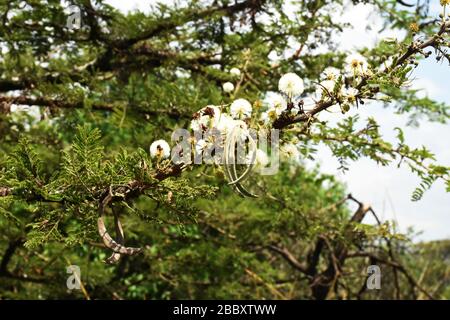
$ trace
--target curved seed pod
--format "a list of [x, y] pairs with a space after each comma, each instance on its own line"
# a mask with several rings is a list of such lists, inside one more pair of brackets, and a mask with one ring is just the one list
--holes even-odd
[[[230, 161], [230, 149], [232, 149], [231, 152], [234, 152], [234, 147], [232, 147], [234, 131], [234, 129], [228, 136], [225, 143], [224, 152], [224, 158], [225, 164], [224, 166], [226, 178], [229, 182], [235, 180], [235, 175], [231, 169], [232, 161]], [[236, 187], [234, 184], [233, 188], [236, 192]]]
[[[117, 230], [115, 230], [117, 241], [120, 245], [124, 245], [124, 234], [122, 226], [120, 221], [118, 215], [114, 209], [113, 211], [114, 215], [115, 229]], [[119, 253], [113, 252], [111, 256], [104, 261], [108, 264], [113, 264], [117, 263], [120, 259], [121, 258], [121, 254]]]
[[[252, 156], [249, 164], [244, 172], [235, 180], [228, 183], [230, 185], [236, 184], [237, 183], [246, 179], [247, 177], [251, 172], [254, 166], [254, 162], [256, 158], [256, 144], [253, 138], [249, 135], [249, 139], [251, 150]], [[236, 177], [237, 177], [236, 169], [235, 165], [233, 168], [235, 178]], [[234, 153], [233, 151], [233, 155], [234, 157]]]
[[99, 206], [98, 230], [101, 237], [106, 247], [110, 249], [115, 252], [104, 262], [111, 264], [118, 262], [120, 259], [121, 255], [134, 255], [143, 251], [141, 248], [127, 247], [123, 246], [124, 240], [124, 236], [122, 227], [119, 219], [116, 213], [114, 211], [115, 222], [117, 241], [114, 240], [109, 233], [106, 228], [103, 217], [106, 206], [112, 201], [112, 193], [110, 189], [109, 194], [104, 197]]
[[[250, 172], [244, 173], [240, 178], [237, 176], [236, 163], [234, 153], [234, 147], [236, 143], [236, 137], [239, 136], [240, 132], [239, 131], [235, 133], [233, 137], [232, 144], [230, 145], [231, 149], [230, 157], [231, 163], [231, 170], [232, 176], [237, 182], [233, 185], [237, 187], [238, 193], [245, 197], [257, 198], [258, 196], [248, 191], [240, 182], [244, 176], [246, 177]], [[251, 165], [249, 165], [250, 171], [253, 167], [252, 163]], [[254, 161], [253, 159], [252, 162]]]
[[[224, 166], [226, 178], [228, 181], [232, 181], [235, 180], [234, 174], [233, 173], [230, 168], [230, 161], [229, 157], [231, 141], [232, 140], [232, 136], [234, 133], [234, 129], [227, 138], [225, 143], [224, 150], [224, 160], [225, 164]], [[233, 186], [233, 188], [236, 192], [236, 186]]]
[[[259, 197], [251, 193], [244, 188], [240, 182], [250, 173], [253, 166], [251, 164], [244, 173], [244, 174], [238, 177], [236, 167], [235, 158], [234, 154], [236, 142], [236, 138], [240, 133], [240, 128], [236, 127], [230, 134], [226, 141], [224, 150], [225, 170], [225, 174], [227, 179], [231, 181], [234, 188], [241, 196], [246, 197], [251, 197], [256, 198]], [[256, 146], [253, 139], [250, 137], [252, 145]]]
[[141, 252], [142, 250], [141, 248], [127, 247], [126, 247], [119, 243], [114, 240], [110, 235], [105, 226], [102, 215], [101, 217], [98, 218], [98, 229], [104, 243], [106, 247], [107, 247], [112, 250], [116, 253], [118, 253], [126, 255], [133, 255]]

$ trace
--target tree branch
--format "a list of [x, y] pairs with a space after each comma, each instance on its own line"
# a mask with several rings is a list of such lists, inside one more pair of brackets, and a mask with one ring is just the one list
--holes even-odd
[[[321, 112], [327, 109], [333, 105], [338, 102], [335, 98], [331, 97], [326, 101], [320, 101], [316, 103], [315, 107], [311, 110], [305, 113], [299, 115], [293, 118], [286, 115], [280, 117], [273, 123], [272, 127], [276, 129], [282, 129], [292, 124], [309, 121], [312, 117]], [[429, 47], [434, 47], [444, 32], [446, 32], [447, 28], [450, 27], [450, 22], [446, 23], [442, 23], [440, 30], [434, 35], [427, 40], [423, 42], [412, 42], [405, 53], [401, 55], [395, 64], [385, 69], [383, 73], [387, 72], [391, 69], [395, 68], [403, 64], [412, 56], [423, 51], [425, 49]], [[367, 77], [362, 79], [360, 83], [355, 87], [360, 91], [367, 83], [370, 78], [371, 77]]]
[[270, 245], [266, 247], [268, 248], [268, 249], [277, 253], [281, 255], [292, 267], [305, 274], [308, 274], [306, 267], [297, 260], [292, 253], [287, 250], [286, 248], [282, 248], [274, 245]]

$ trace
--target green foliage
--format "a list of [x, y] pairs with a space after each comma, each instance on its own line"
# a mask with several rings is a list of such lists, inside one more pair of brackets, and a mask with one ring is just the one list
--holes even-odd
[[[295, 72], [305, 80], [305, 98], [314, 93], [325, 67], [344, 68], [347, 52], [338, 51], [335, 35], [349, 26], [335, 21], [335, 15], [345, 11], [345, 1], [295, 1], [289, 9], [284, 1], [184, 1], [174, 5], [156, 4], [149, 13], [135, 12], [125, 14], [100, 1], [70, 1], [81, 8], [83, 25], [80, 30], [68, 30], [64, 2], [54, 1], [10, 1], [1, 3], [0, 46], [0, 281], [0, 299], [92, 298], [97, 299], [197, 299], [426, 298], [403, 272], [396, 289], [397, 269], [385, 265], [386, 286], [379, 292], [358, 293], [366, 279], [365, 267], [375, 259], [369, 256], [357, 257], [360, 252], [401, 264], [438, 298], [449, 298], [448, 243], [413, 244], [388, 221], [370, 225], [364, 217], [374, 213], [367, 210], [360, 219], [354, 218], [359, 209], [347, 203], [356, 201], [333, 176], [320, 174], [320, 168], [306, 169], [305, 162], [284, 163], [277, 175], [265, 177], [252, 174], [245, 186], [263, 196], [258, 199], [239, 198], [225, 182], [222, 169], [214, 166], [189, 166], [176, 171], [169, 160], [150, 158], [147, 148], [157, 138], [169, 141], [172, 130], [188, 127], [192, 114], [208, 104], [228, 106], [235, 98], [247, 98], [257, 108], [268, 92], [275, 91], [281, 74]], [[395, 163], [405, 165], [422, 180], [411, 198], [418, 201], [435, 180], [444, 180], [450, 192], [449, 168], [436, 163], [432, 152], [425, 147], [411, 148], [401, 128], [396, 128], [398, 141], [388, 141], [381, 136], [378, 119], [348, 115], [349, 108], [363, 108], [374, 99], [397, 114], [409, 114], [413, 126], [425, 120], [446, 123], [449, 116], [448, 105], [434, 101], [431, 97], [419, 98], [416, 90], [408, 89], [412, 71], [424, 54], [419, 50], [402, 60], [414, 39], [408, 25], [429, 21], [427, 1], [420, 1], [416, 10], [407, 10], [396, 1], [374, 0], [352, 1], [372, 5], [385, 20], [385, 27], [405, 31], [405, 39], [383, 41], [373, 49], [362, 49], [374, 74], [358, 79], [340, 76], [331, 94], [338, 97], [344, 84], [358, 86], [359, 95], [354, 104], [343, 103], [335, 125], [312, 116], [283, 127], [282, 138], [298, 145], [302, 158], [314, 160], [319, 143], [328, 147], [346, 171], [354, 160], [366, 157], [383, 166]], [[143, 247], [143, 254], [123, 257], [117, 265], [104, 264], [108, 254], [97, 231], [98, 208], [109, 193], [112, 199], [104, 211], [106, 226], [113, 226], [112, 215], [118, 215], [123, 223], [126, 245]], [[66, 265], [80, 265], [85, 291], [68, 291]], [[326, 277], [334, 262], [333, 254], [348, 255], [336, 282]], [[427, 24], [420, 28], [420, 37], [434, 36], [438, 25]], [[236, 83], [236, 91], [226, 95], [220, 88], [225, 81]], [[320, 279], [328, 288], [325, 296], [314, 289]], [[228, 73], [233, 66], [242, 70], [239, 78]], [[34, 106], [28, 110], [10, 110], [16, 106]], [[445, 48], [443, 40], [434, 45]]]

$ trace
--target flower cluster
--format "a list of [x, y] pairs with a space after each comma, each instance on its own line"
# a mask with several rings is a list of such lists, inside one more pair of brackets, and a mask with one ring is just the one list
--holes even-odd
[[347, 112], [350, 108], [351, 105], [355, 105], [358, 101], [358, 96], [360, 93], [358, 89], [349, 85], [345, 86], [345, 79], [349, 79], [348, 83], [355, 83], [357, 79], [360, 79], [364, 77], [369, 77], [373, 75], [373, 73], [365, 57], [360, 54], [353, 54], [346, 57], [345, 62], [345, 68], [343, 74], [338, 68], [330, 67], [325, 68], [321, 75], [321, 81], [317, 87], [315, 95], [315, 101], [320, 100], [326, 101], [329, 100], [333, 100], [338, 103], [343, 113]]
[[[208, 131], [214, 130], [223, 138], [221, 146], [236, 126], [240, 129], [241, 141], [248, 141], [249, 130], [271, 129], [273, 123], [281, 117], [293, 118], [305, 113], [304, 107], [310, 106], [315, 107], [318, 103], [327, 101], [340, 106], [342, 113], [348, 111], [351, 105], [356, 105], [361, 98], [359, 90], [348, 84], [357, 83], [358, 79], [371, 76], [372, 72], [366, 59], [360, 54], [351, 54], [345, 60], [345, 67], [343, 72], [335, 67], [328, 67], [324, 69], [313, 93], [308, 96], [304, 97], [305, 85], [301, 77], [294, 73], [286, 73], [279, 79], [278, 86], [279, 93], [267, 93], [265, 100], [265, 108], [255, 108], [262, 103], [256, 100], [253, 105], [248, 99], [241, 98], [233, 99], [230, 104], [216, 105], [209, 105], [194, 113], [189, 128], [195, 133], [195, 137], [191, 137], [190, 142], [195, 153], [200, 154], [206, 150], [218, 144], [217, 136], [204, 134]], [[300, 155], [298, 148], [293, 142], [281, 142], [280, 152], [283, 159], [299, 161]], [[151, 156], [163, 159], [170, 156], [170, 148], [166, 141], [158, 140], [153, 143], [150, 148]], [[267, 166], [269, 157], [265, 151], [258, 149], [250, 159], [257, 168]], [[225, 82], [222, 89], [226, 93], [231, 93], [236, 89], [232, 82]], [[241, 71], [233, 67], [230, 71], [231, 76], [235, 78], [241, 77]]]

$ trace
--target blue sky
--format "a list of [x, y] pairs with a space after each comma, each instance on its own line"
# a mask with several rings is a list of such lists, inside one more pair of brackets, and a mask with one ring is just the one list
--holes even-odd
[[[350, 169], [347, 173], [343, 174], [337, 170], [339, 164], [326, 148], [320, 148], [317, 159], [322, 171], [335, 174], [347, 185], [349, 191], [357, 198], [372, 205], [375, 211], [384, 219], [397, 221], [400, 231], [405, 232], [408, 227], [412, 227], [417, 231], [423, 231], [415, 240], [429, 240], [450, 238], [450, 194], [446, 193], [444, 184], [438, 181], [425, 195], [421, 201], [415, 203], [410, 200], [412, 192], [419, 183], [419, 179], [406, 168], [397, 168], [395, 164], [383, 168], [369, 159], [362, 159], [351, 164]], [[419, 128], [406, 127], [407, 116], [395, 115], [390, 108], [386, 109], [378, 104], [369, 104], [357, 111], [363, 120], [372, 115], [380, 123], [384, 139], [395, 141], [395, 127], [400, 127], [404, 129], [406, 141], [413, 146], [425, 145], [434, 153], [440, 164], [450, 166], [450, 127], [442, 124], [423, 122]], [[388, 36], [399, 36], [395, 31], [387, 30], [381, 33], [377, 32], [381, 25], [381, 19], [374, 14], [373, 8], [364, 5], [352, 6], [348, 7], [344, 15], [336, 16], [336, 19], [346, 20], [352, 24], [353, 28], [346, 31], [339, 36], [340, 48], [347, 51], [372, 45], [382, 38]], [[437, 64], [433, 58], [421, 63], [414, 73], [414, 87], [423, 89], [422, 94], [427, 94], [432, 98], [439, 101], [450, 103], [450, 76], [448, 64]], [[149, 10], [149, 4], [156, 1], [127, 0], [129, 1], [107, 0], [108, 3], [123, 11], [138, 9], [144, 11]], [[440, 9], [439, 0], [431, 0], [432, 10], [437, 15]], [[367, 25], [371, 25], [371, 30], [366, 30]]]

